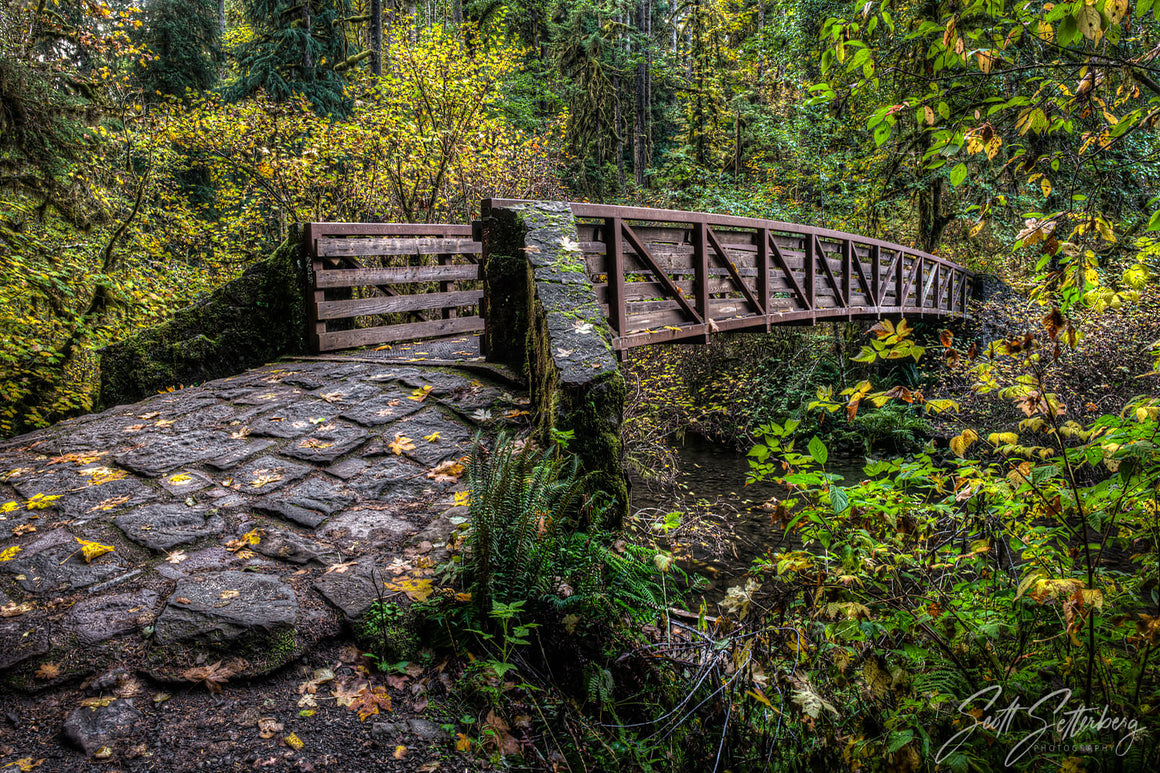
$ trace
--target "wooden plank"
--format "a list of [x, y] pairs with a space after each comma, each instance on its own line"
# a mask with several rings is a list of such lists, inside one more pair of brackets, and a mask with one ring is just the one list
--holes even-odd
[[621, 228], [621, 221], [617, 218], [611, 218], [606, 221], [605, 232], [608, 238], [606, 253], [608, 257], [608, 301], [610, 310], [609, 319], [615, 335], [620, 335], [627, 332], [625, 303], [626, 303], [625, 289], [623, 235]]
[[[758, 273], [756, 287], [757, 295], [760, 300], [763, 313], [768, 314], [771, 302], [770, 283], [769, 234], [767, 229], [758, 229], [756, 236], [758, 265], [757, 267]], [[765, 326], [767, 333], [769, 330], [769, 321], [767, 316]]]
[[345, 269], [325, 270], [316, 275], [316, 287], [324, 288], [398, 284], [433, 281], [477, 280], [482, 278], [482, 266], [478, 264], [467, 264], [411, 267]]
[[434, 255], [442, 253], [457, 254], [477, 254], [482, 252], [482, 244], [469, 239], [415, 238], [367, 238], [365, 239], [320, 239], [318, 245], [318, 254], [325, 257], [334, 256], [409, 255]]
[[622, 223], [622, 233], [637, 253], [648, 265], [654, 274], [655, 278], [665, 285], [670, 294], [679, 300], [686, 313], [697, 322], [703, 322], [703, 320], [674, 285], [672, 280], [659, 266], [648, 251], [640, 242], [632, 228], [626, 223]]
[[[704, 225], [704, 234], [723, 265], [729, 272], [732, 279], [756, 313], [763, 314], [763, 306], [758, 301], [751, 290], [742, 279], [733, 263], [718, 240], [711, 226]], [[708, 268], [706, 264], [706, 284], [708, 287]]]
[[315, 239], [342, 236], [374, 236], [391, 237], [422, 236], [436, 238], [470, 238], [472, 233], [470, 224], [427, 224], [393, 223], [377, 224], [365, 223], [327, 222], [307, 223]]
[[431, 293], [337, 301], [327, 301], [317, 304], [319, 319], [338, 319], [431, 309], [438, 309], [450, 306], [467, 306], [477, 304], [483, 295], [482, 289], [449, 293]]
[[324, 334], [321, 343], [321, 351], [329, 351], [417, 339], [478, 332], [484, 330], [484, 319], [478, 316], [469, 316], [450, 319], [443, 319], [334, 332]]
[[768, 244], [773, 248], [773, 255], [780, 268], [787, 283], [791, 285], [799, 300], [802, 306], [808, 309], [812, 307], [809, 297], [799, 284], [795, 275], [793, 272], [789, 263], [776, 242], [771, 239]]
[[815, 251], [816, 239], [811, 236], [806, 239], [805, 261], [804, 265], [805, 271], [805, 279], [806, 303], [807, 307], [812, 309], [816, 307], [816, 258]]

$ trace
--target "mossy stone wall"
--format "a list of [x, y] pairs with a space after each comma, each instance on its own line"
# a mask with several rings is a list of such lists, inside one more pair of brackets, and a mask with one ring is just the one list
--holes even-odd
[[612, 334], [587, 272], [570, 206], [565, 202], [531, 202], [507, 207], [493, 207], [485, 216], [485, 296], [488, 319], [486, 345], [489, 358], [509, 365], [527, 375], [540, 439], [549, 442], [553, 430], [574, 433], [567, 448], [578, 456], [590, 490], [604, 492], [613, 502], [606, 525], [618, 525], [628, 513], [628, 490], [620, 435], [626, 386], [612, 347]]
[[242, 372], [286, 354], [306, 353], [307, 266], [299, 248], [298, 237], [294, 234], [271, 255], [248, 269], [242, 275], [162, 323], [109, 346], [99, 352], [100, 366], [99, 405], [104, 408], [136, 401], [172, 386], [189, 385]]

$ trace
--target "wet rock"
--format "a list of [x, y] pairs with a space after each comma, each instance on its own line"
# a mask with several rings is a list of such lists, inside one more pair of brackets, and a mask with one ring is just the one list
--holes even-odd
[[422, 409], [423, 403], [409, 399], [409, 393], [396, 390], [392, 390], [354, 406], [343, 409], [342, 417], [368, 427], [375, 427], [390, 423], [410, 415]]
[[385, 742], [392, 742], [410, 737], [426, 742], [444, 741], [450, 738], [450, 734], [439, 725], [429, 720], [418, 718], [413, 718], [405, 721], [393, 722], [373, 722], [371, 735]]
[[350, 619], [356, 619], [364, 614], [376, 600], [382, 596], [384, 575], [377, 569], [373, 557], [368, 556], [358, 560], [355, 565], [339, 570], [326, 572], [314, 585], [315, 589]]
[[[394, 424], [385, 434], [395, 435], [400, 434], [410, 438], [415, 443], [415, 450], [404, 452], [407, 456], [423, 465], [430, 467], [448, 458], [463, 455], [471, 443], [472, 433], [465, 425], [449, 418], [437, 409], [431, 408]], [[438, 438], [429, 441], [424, 439], [438, 433]]]
[[227, 435], [206, 430], [198, 430], [176, 435], [148, 435], [140, 446], [115, 456], [115, 461], [121, 466], [147, 477], [157, 477], [209, 457], [222, 455], [234, 449], [239, 444]]
[[67, 738], [82, 749], [88, 757], [94, 755], [101, 747], [109, 745], [118, 739], [129, 735], [143, 715], [133, 705], [130, 699], [116, 699], [106, 704], [102, 701], [96, 701], [92, 706], [81, 706], [73, 711], [64, 724], [64, 733]]
[[365, 500], [406, 499], [417, 497], [425, 489], [435, 482], [425, 477], [426, 473], [424, 469], [399, 456], [390, 455], [376, 460], [362, 472], [349, 482], [349, 487]]
[[266, 556], [297, 564], [303, 564], [313, 561], [324, 565], [338, 562], [338, 554], [326, 546], [294, 532], [266, 528], [262, 530], [261, 538], [257, 544], [250, 546], [253, 550]]
[[312, 471], [310, 467], [267, 455], [247, 463], [236, 471], [233, 476], [233, 487], [239, 492], [255, 495], [265, 495], [283, 488], [308, 475]]
[[[52, 505], [63, 519], [87, 520], [110, 511], [143, 504], [156, 498], [156, 493], [140, 481], [124, 472], [107, 466], [97, 473], [91, 471], [101, 466], [102, 459], [79, 470], [62, 467], [52, 467], [38, 474], [30, 475], [27, 479], [14, 481], [14, 485], [23, 497], [30, 498], [38, 493], [62, 496]], [[13, 516], [37, 514], [21, 511], [9, 514], [8, 521], [13, 522]], [[119, 474], [127, 476], [120, 479], [114, 479]], [[91, 474], [81, 474], [83, 469]]]
[[341, 461], [333, 465], [326, 469], [327, 473], [343, 480], [348, 480], [364, 470], [370, 463], [360, 458], [350, 458]]
[[108, 579], [126, 569], [113, 554], [106, 554], [86, 564], [81, 555], [81, 546], [70, 532], [59, 528], [27, 546], [12, 560], [0, 564], [0, 570], [15, 574], [19, 585], [27, 592], [42, 596], [85, 587]]
[[243, 445], [206, 461], [208, 465], [219, 470], [228, 470], [233, 468], [255, 455], [273, 446], [275, 442], [268, 440], [250, 440]]
[[255, 571], [273, 570], [278, 567], [275, 563], [264, 558], [240, 555], [221, 546], [212, 546], [189, 554], [185, 559], [177, 563], [163, 563], [157, 566], [156, 571], [161, 577], [174, 580], [207, 571], [223, 571], [229, 569]]
[[326, 383], [311, 393], [313, 397], [324, 400], [330, 403], [341, 406], [352, 406], [381, 395], [382, 389], [372, 384], [354, 381], [340, 383]]
[[132, 541], [156, 551], [164, 552], [177, 545], [188, 544], [209, 536], [222, 533], [225, 527], [224, 519], [214, 511], [196, 507], [191, 508], [183, 504], [156, 504], [143, 507], [116, 517], [114, 522]]
[[370, 436], [366, 430], [351, 425], [335, 422], [331, 422], [319, 427], [316, 431], [285, 446], [280, 453], [284, 455], [316, 463], [329, 464], [362, 444]]
[[144, 589], [133, 593], [114, 594], [82, 600], [70, 609], [63, 622], [64, 629], [76, 635], [81, 644], [92, 645], [121, 634], [135, 630], [151, 622], [160, 595], [151, 590]]
[[313, 400], [293, 403], [282, 408], [267, 412], [250, 425], [251, 435], [284, 438], [298, 437], [312, 431], [317, 425], [331, 420], [339, 414], [341, 407], [322, 400]]
[[355, 499], [354, 494], [338, 483], [328, 480], [320, 475], [309, 479], [291, 490], [268, 496], [254, 503], [256, 509], [282, 516], [301, 525], [314, 528], [321, 524], [326, 518], [350, 505]]
[[469, 389], [472, 385], [471, 380], [453, 372], [433, 369], [423, 369], [422, 371], [412, 374], [404, 374], [399, 378], [402, 383], [413, 388], [423, 388], [430, 387], [430, 392], [437, 396], [445, 395], [456, 391]]
[[194, 492], [199, 491], [213, 485], [213, 481], [204, 473], [194, 470], [183, 470], [158, 479], [161, 486], [175, 496], [183, 498]]
[[380, 510], [352, 510], [338, 515], [328, 522], [320, 531], [323, 536], [333, 539], [355, 540], [362, 547], [370, 548], [394, 543], [411, 535], [416, 529], [412, 523]]
[[0, 620], [0, 671], [4, 671], [26, 660], [43, 655], [49, 651], [50, 645], [48, 623], [43, 613], [27, 613], [19, 616]]
[[181, 579], [156, 622], [155, 633], [158, 642], [162, 644], [193, 641], [215, 643], [226, 642], [249, 636], [266, 639], [294, 627], [298, 611], [298, 602], [294, 590], [277, 576], [232, 570]]

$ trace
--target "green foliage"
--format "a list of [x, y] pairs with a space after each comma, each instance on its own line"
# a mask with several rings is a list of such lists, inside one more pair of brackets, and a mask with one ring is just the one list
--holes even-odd
[[139, 64], [136, 79], [144, 95], [170, 96], [182, 99], [187, 97], [187, 92], [197, 93], [206, 91], [217, 83], [223, 59], [216, 0], [154, 0], [146, 6], [142, 25], [134, 36], [135, 40], [152, 53], [153, 57]]
[[[801, 638], [792, 655], [763, 660], [763, 674], [779, 670], [795, 685], [791, 725], [812, 729], [814, 737], [786, 752], [805, 760], [840, 753], [844, 769], [927, 769], [938, 760], [952, 769], [1045, 769], [1078, 765], [1082, 758], [1139, 768], [1154, 751], [1142, 730], [1160, 706], [1156, 684], [1160, 564], [1155, 498], [1160, 474], [1160, 408], [1153, 397], [1131, 398], [1120, 412], [1079, 421], [1068, 417], [1067, 401], [1044, 388], [1044, 369], [1051, 361], [1032, 339], [995, 346], [994, 355], [1021, 367], [1010, 383], [996, 385], [991, 362], [976, 365], [977, 387], [1013, 402], [1024, 418], [1010, 431], [987, 432], [966, 427], [949, 444], [954, 456], [928, 454], [867, 465], [868, 481], [846, 488], [826, 469], [827, 453], [815, 438], [803, 454], [788, 440], [795, 426], [773, 426], [753, 454], [753, 474], [793, 485], [793, 498], [783, 503], [796, 513], [789, 525], [804, 547], [772, 554], [755, 566], [744, 592], [748, 616], [740, 611], [741, 592], [733, 588], [735, 625], [768, 625], [768, 617], [746, 624], [763, 597], [776, 604], [779, 624]], [[985, 726], [960, 711], [1021, 705], [1026, 707], [1058, 690], [1066, 690], [1058, 711], [1107, 706], [1107, 716], [1123, 717], [1120, 727], [1061, 737], [1059, 727], [1042, 737], [1048, 751], [1007, 757], [1020, 739], [1034, 739], [1038, 724], [1014, 711], [1012, 723]], [[878, 392], [860, 385], [845, 392], [847, 412], [861, 403], [912, 403], [926, 414], [953, 414], [957, 407], [898, 387]], [[873, 359], [913, 345], [906, 327], [881, 325], [871, 332], [889, 345]], [[765, 726], [774, 707], [751, 695], [749, 721]], [[862, 711], [844, 715], [827, 709], [856, 699], [864, 700]], [[1048, 325], [1048, 344], [1063, 331]], [[823, 410], [836, 403], [827, 397], [817, 402]], [[943, 352], [954, 352], [944, 336]]]

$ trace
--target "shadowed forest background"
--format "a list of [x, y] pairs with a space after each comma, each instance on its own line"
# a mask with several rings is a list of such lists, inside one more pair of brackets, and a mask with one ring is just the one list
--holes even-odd
[[[556, 708], [572, 739], [554, 738], [548, 718], [498, 724], [465, 745], [498, 764], [521, 754], [544, 769], [707, 769], [992, 770], [1005, 755], [981, 733], [941, 755], [961, 723], [957, 702], [987, 683], [1033, 700], [1062, 687], [1145, 728], [1127, 753], [1059, 751], [1022, 759], [1023, 768], [1049, 770], [1140, 770], [1156, 761], [1160, 619], [1158, 284], [1160, 268], [1160, 2], [1119, 0], [1061, 2], [772, 0], [609, 1], [151, 0], [139, 6], [102, 0], [6, 0], [0, 11], [0, 438], [95, 409], [97, 349], [160, 321], [270, 254], [300, 221], [470, 222], [484, 197], [579, 200], [725, 213], [824, 226], [917, 246], [984, 274], [988, 297], [971, 323], [953, 331], [885, 322], [726, 338], [705, 347], [649, 348], [629, 356], [628, 460], [650, 486], [674, 488], [672, 440], [693, 433], [749, 452], [752, 479], [785, 486], [760, 513], [787, 542], [770, 546], [722, 596], [688, 612], [684, 649], [673, 648], [668, 607], [694, 583], [676, 566], [723, 535], [702, 504], [674, 507], [629, 524], [628, 544], [555, 534], [543, 545], [544, 513], [577, 517], [564, 437], [553, 462], [506, 446], [473, 480], [473, 522], [524, 529], [510, 538], [539, 558], [534, 578], [517, 565], [467, 565], [460, 580], [477, 594], [472, 614], [435, 611], [433, 619], [502, 649], [473, 701], [527, 719], [541, 683], [530, 642], [575, 655], [584, 672]], [[609, 578], [575, 620], [557, 581], [596, 567]], [[562, 486], [513, 517], [505, 489], [513, 480]], [[639, 654], [631, 675], [616, 653], [667, 639], [665, 667]], [[865, 458], [865, 479], [846, 485], [827, 463], [839, 456]], [[398, 622], [381, 614], [369, 639]]]

